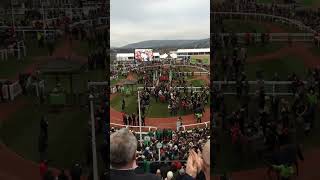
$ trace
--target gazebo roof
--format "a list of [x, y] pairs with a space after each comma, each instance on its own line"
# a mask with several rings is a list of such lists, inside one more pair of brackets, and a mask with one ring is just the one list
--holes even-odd
[[137, 80], [124, 80], [122, 84], [125, 85], [135, 85], [137, 82]]
[[73, 74], [80, 73], [85, 64], [80, 62], [75, 59], [68, 60], [63, 58], [57, 58], [59, 59], [54, 59], [49, 61], [48, 63], [43, 65], [39, 67], [40, 72], [44, 74]]

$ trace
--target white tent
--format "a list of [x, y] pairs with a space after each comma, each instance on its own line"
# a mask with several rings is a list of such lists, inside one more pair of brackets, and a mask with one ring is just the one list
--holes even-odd
[[172, 53], [171, 55], [170, 53], [170, 57], [174, 59], [178, 58], [177, 57], [177, 54]]
[[160, 55], [161, 60], [162, 59], [166, 59], [168, 56], [166, 53], [162, 55]]

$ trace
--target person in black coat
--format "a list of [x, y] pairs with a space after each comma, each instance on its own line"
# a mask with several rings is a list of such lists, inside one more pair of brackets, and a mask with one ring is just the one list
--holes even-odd
[[46, 117], [43, 116], [41, 119], [40, 124], [40, 129], [41, 129], [40, 133], [44, 133], [43, 134], [46, 139], [48, 136], [48, 122], [46, 118]]
[[81, 178], [82, 172], [82, 168], [79, 163], [75, 163], [71, 170], [70, 175], [71, 173], [71, 179], [74, 180], [80, 180]]
[[66, 175], [64, 170], [61, 170], [60, 174], [58, 176], [58, 180], [69, 180], [68, 176]]
[[2, 89], [3, 88], [3, 84], [4, 83], [0, 82], [0, 102], [3, 102], [4, 101], [4, 97]]
[[110, 180], [160, 180], [160, 178], [152, 174], [138, 174], [134, 171], [137, 167], [136, 161], [137, 141], [136, 137], [126, 127], [117, 131], [110, 136], [110, 173]]
[[55, 180], [55, 176], [54, 178], [52, 171], [48, 170], [45, 175], [44, 174], [43, 180]]

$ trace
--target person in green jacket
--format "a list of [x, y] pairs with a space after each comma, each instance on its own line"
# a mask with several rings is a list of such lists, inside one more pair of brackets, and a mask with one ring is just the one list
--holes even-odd
[[281, 179], [282, 180], [290, 180], [290, 179], [294, 174], [294, 170], [293, 166], [288, 165], [284, 164], [280, 165], [272, 165], [272, 166], [275, 170], [279, 171], [279, 172]]
[[145, 158], [143, 161], [143, 168], [145, 173], [150, 173], [150, 164], [152, 163]]

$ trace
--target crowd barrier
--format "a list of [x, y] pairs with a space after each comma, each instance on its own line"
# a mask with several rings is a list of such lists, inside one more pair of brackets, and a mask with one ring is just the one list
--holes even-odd
[[186, 125], [182, 125], [182, 127], [184, 131], [189, 129], [198, 128], [209, 128], [210, 124], [210, 121], [209, 121], [202, 123], [190, 124]]
[[[204, 87], [173, 87], [171, 88], [176, 89], [180, 91], [184, 91], [186, 89], [189, 93], [192, 89], [193, 92], [202, 92], [204, 89]], [[145, 89], [145, 88], [153, 90], [154, 89], [156, 88], [154, 87], [137, 87], [137, 90], [140, 91]], [[208, 88], [207, 86], [206, 88]]]
[[[293, 91], [292, 87], [293, 81], [265, 81], [261, 82], [257, 81], [248, 81], [249, 89], [248, 95], [255, 95], [259, 89], [259, 88], [263, 86], [265, 91], [265, 95], [269, 95], [290, 96], [294, 94]], [[237, 82], [235, 81], [213, 81], [214, 86], [226, 95], [236, 95], [237, 93]], [[302, 82], [307, 85], [309, 83], [306, 81]]]
[[141, 70], [151, 68], [156, 68], [164, 66], [167, 66], [180, 67], [193, 68], [202, 70], [202, 71], [210, 73], [210, 71], [204, 67], [192, 65], [186, 65], [188, 64], [183, 65], [179, 65], [163, 64], [159, 64], [155, 65], [152, 65], [140, 66], [136, 68]]
[[1, 49], [0, 52], [1, 56], [1, 60], [5, 61], [8, 60], [8, 50], [6, 49]]
[[10, 85], [9, 84], [10, 99], [11, 100], [13, 101], [16, 97], [22, 93], [22, 89], [19, 83], [19, 81], [16, 81], [16, 82]]
[[[112, 127], [121, 128], [129, 128], [131, 130], [135, 131], [135, 133], [139, 134], [139, 130], [140, 126], [123, 125], [121, 125], [123, 124], [110, 123], [111, 128]], [[154, 131], [158, 129], [157, 127], [151, 126], [141, 126], [142, 132], [142, 134], [146, 135], [147, 133], [148, 132], [152, 130]]]
[[[315, 35], [311, 33], [270, 33], [269, 36], [270, 37], [269, 41], [272, 42], [288, 42], [289, 40], [293, 42], [314, 42], [317, 37], [313, 36]], [[235, 35], [238, 37], [240, 37], [239, 42], [244, 43], [246, 42], [246, 39], [247, 33], [236, 33]], [[255, 42], [261, 42], [261, 38], [262, 33], [249, 33], [251, 37], [254, 36], [255, 38]], [[230, 33], [222, 33], [218, 35], [222, 38], [225, 36], [232, 36], [232, 34]]]
[[2, 89], [2, 94], [4, 99], [7, 100], [9, 99], [9, 92], [8, 85], [3, 85], [1, 91]]
[[212, 12], [211, 14], [213, 15], [213, 19], [214, 21], [217, 17], [230, 18], [230, 19], [237, 18], [242, 18], [247, 20], [248, 19], [253, 18], [256, 20], [262, 21], [269, 20], [273, 22], [280, 22], [280, 23], [288, 25], [297, 27], [300, 31], [301, 30], [315, 34], [317, 32], [310, 27], [305, 25], [300, 21], [283, 17], [279, 16], [272, 15], [268, 14], [260, 13], [255, 13], [233, 12]]

